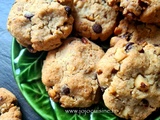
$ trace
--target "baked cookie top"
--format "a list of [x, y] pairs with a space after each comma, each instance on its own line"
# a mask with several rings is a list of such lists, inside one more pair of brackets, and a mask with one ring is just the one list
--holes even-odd
[[4, 88], [0, 88], [0, 119], [3, 120], [21, 120], [21, 115], [20, 108], [16, 106], [17, 99], [14, 94], [9, 91], [8, 90]]
[[109, 5], [117, 9], [122, 12], [124, 16], [125, 16], [129, 19], [132, 20], [139, 20], [146, 23], [159, 23], [160, 21], [160, 4], [159, 0], [106, 0]]
[[103, 41], [105, 40], [112, 34], [116, 24], [117, 15], [118, 15], [116, 11], [112, 8], [108, 6], [106, 2], [103, 0], [74, 0], [73, 3], [73, 15], [75, 20], [74, 25], [75, 30], [78, 35], [89, 38], [91, 40], [97, 40], [98, 38]]
[[45, 61], [44, 62], [42, 70], [42, 81], [43, 83], [46, 87], [50, 97], [56, 102], [60, 103], [62, 107], [68, 108], [79, 107], [88, 107], [98, 102], [100, 94], [98, 94], [99, 92], [99, 87], [97, 81], [95, 65], [100, 59], [104, 54], [104, 51], [97, 45], [93, 43], [86, 38], [78, 39], [80, 38], [73, 38], [75, 37], [66, 39], [64, 44], [57, 49], [48, 52], [48, 54]]
[[[147, 41], [149, 43], [156, 45], [160, 45], [160, 40], [159, 42], [160, 36], [160, 28], [155, 25], [151, 24], [146, 24], [141, 22], [135, 21], [129, 21], [126, 19], [124, 19], [120, 21], [119, 25], [115, 28], [114, 33], [114, 35], [119, 37], [122, 38], [126, 39], [127, 41], [134, 42], [138, 43]], [[110, 43], [112, 47], [115, 44], [117, 39], [111, 39]]]
[[62, 39], [64, 39], [69, 36], [72, 30], [73, 18], [71, 14], [71, 8], [72, 7], [63, 5], [55, 1], [49, 0], [17, 0], [12, 7], [8, 17], [7, 27], [10, 32], [17, 40], [21, 45], [28, 48], [31, 52], [40, 51], [47, 51], [56, 48], [62, 44]]
[[[117, 38], [119, 39], [115, 45], [109, 49], [97, 64], [97, 75], [99, 84], [104, 91], [103, 95], [103, 99], [106, 106], [113, 111], [116, 115], [124, 118], [129, 119], [137, 120], [144, 119], [159, 107], [160, 107], [160, 80], [159, 82], [160, 72], [160, 46], [151, 44], [147, 42], [139, 43], [129, 42], [122, 38]], [[112, 38], [116, 40], [116, 37]]]

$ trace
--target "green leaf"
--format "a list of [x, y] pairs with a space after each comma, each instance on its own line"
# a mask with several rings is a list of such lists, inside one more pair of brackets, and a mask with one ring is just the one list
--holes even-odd
[[15, 39], [14, 38], [12, 45], [12, 67], [15, 79], [17, 83], [20, 90], [28, 102], [41, 117], [47, 120], [52, 120], [57, 119], [55, 113], [51, 107], [49, 97], [46, 91], [44, 86], [41, 81], [41, 71], [42, 65], [46, 55], [46, 52], [42, 52], [31, 54], [33, 53], [28, 52], [28, 50], [24, 48], [17, 43]]

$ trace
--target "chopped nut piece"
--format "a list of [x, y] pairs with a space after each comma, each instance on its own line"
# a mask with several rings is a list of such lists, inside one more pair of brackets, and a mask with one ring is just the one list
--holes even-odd
[[127, 119], [130, 111], [130, 108], [126, 106], [123, 111], [122, 113], [124, 117], [125, 116]]
[[136, 79], [135, 80], [135, 87], [140, 90], [143, 91], [147, 91], [149, 88], [149, 84], [146, 79], [146, 77], [145, 79], [142, 75], [138, 75]]
[[123, 49], [119, 48], [118, 48], [115, 54], [115, 58], [118, 62], [122, 60], [126, 57], [127, 57], [127, 55]]

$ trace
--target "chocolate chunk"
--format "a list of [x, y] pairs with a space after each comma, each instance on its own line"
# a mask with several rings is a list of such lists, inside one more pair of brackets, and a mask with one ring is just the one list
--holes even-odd
[[71, 8], [68, 6], [66, 6], [65, 9], [67, 13], [67, 16], [71, 15]]
[[24, 14], [24, 18], [25, 17], [30, 20], [31, 20], [31, 18], [35, 15], [33, 14], [32, 13], [28, 11], [24, 11], [23, 16]]
[[131, 42], [128, 42], [126, 45], [125, 51], [127, 52], [131, 49], [132, 49], [133, 46], [131, 46], [135, 43]]
[[102, 26], [99, 24], [95, 23], [92, 27], [93, 31], [96, 33], [101, 33], [102, 31]]
[[68, 95], [70, 92], [70, 90], [68, 86], [66, 85], [64, 85], [61, 89], [61, 93], [65, 95]]

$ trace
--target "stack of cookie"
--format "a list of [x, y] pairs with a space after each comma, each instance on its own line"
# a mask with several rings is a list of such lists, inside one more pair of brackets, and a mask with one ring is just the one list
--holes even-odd
[[[160, 47], [159, 38], [160, 28], [158, 27], [160, 20], [160, 3], [156, 0], [152, 1], [148, 0], [86, 0], [17, 0], [13, 6], [9, 15], [7, 25], [8, 29], [18, 42], [20, 44], [25, 47], [31, 52], [44, 51], [48, 51], [48, 54], [44, 62], [42, 70], [42, 81], [46, 88], [50, 97], [56, 102], [60, 103], [62, 107], [68, 108], [79, 107], [88, 107], [99, 102], [99, 98], [103, 96], [104, 104], [118, 116], [123, 118], [137, 120], [144, 119], [148, 116], [160, 106], [160, 83], [159, 79], [160, 67]], [[95, 43], [95, 41], [110, 41], [110, 48], [104, 52], [102, 48]]]

